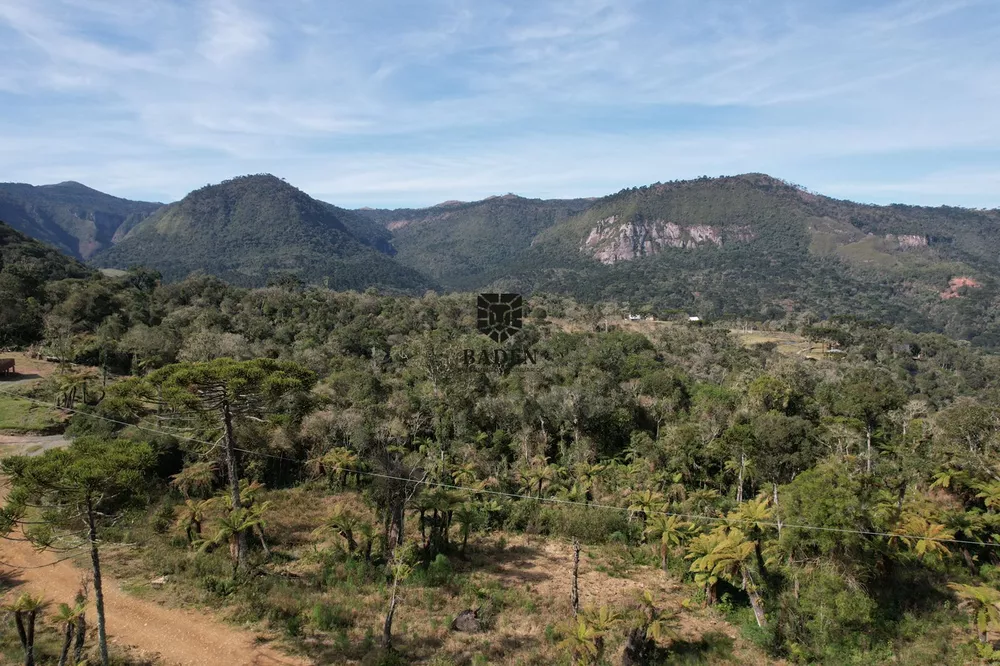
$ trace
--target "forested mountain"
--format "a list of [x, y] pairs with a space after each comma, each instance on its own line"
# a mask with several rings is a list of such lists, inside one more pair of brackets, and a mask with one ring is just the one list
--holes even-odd
[[275, 176], [264, 174], [239, 177], [194, 191], [180, 201], [164, 207], [128, 232], [116, 246], [95, 256], [94, 265], [117, 268], [141, 265], [158, 270], [166, 280], [177, 280], [197, 270], [216, 275], [231, 283], [246, 286], [262, 285], [275, 276], [293, 274], [305, 282], [323, 284], [336, 289], [362, 289], [372, 286], [421, 290], [432, 287], [432, 283], [416, 271], [393, 261], [385, 251], [392, 249], [385, 234], [359, 216], [314, 199]]
[[35, 186], [19, 183], [0, 183], [0, 219], [24, 234], [53, 245], [69, 255], [85, 260], [100, 250], [111, 246], [123, 233], [163, 205], [159, 203], [135, 201], [118, 198], [71, 181], [50, 185]]
[[139, 263], [158, 270], [170, 282], [200, 269], [245, 287], [264, 284], [276, 274], [292, 273], [304, 281], [339, 288], [378, 286], [410, 289], [547, 291], [587, 301], [610, 300], [655, 313], [686, 312], [704, 317], [815, 318], [849, 315], [899, 323], [914, 330], [939, 332], [989, 348], [1000, 348], [1000, 217], [997, 210], [865, 205], [823, 197], [761, 173], [673, 182], [628, 189], [599, 199], [544, 200], [505, 195], [474, 202], [447, 202], [424, 209], [348, 210], [314, 199], [273, 175], [246, 176], [201, 189], [147, 217], [158, 205], [120, 200], [71, 182], [52, 186], [8, 185], [0, 187], [0, 220], [7, 209], [11, 226], [76, 256], [92, 256], [94, 265], [121, 268]]
[[540, 233], [522, 253], [478, 287], [565, 293], [586, 300], [616, 300], [661, 311], [682, 310], [703, 316], [743, 316], [775, 320], [791, 313], [822, 318], [847, 314], [901, 323], [914, 330], [934, 330], [994, 348], [1000, 344], [1000, 298], [997, 286], [1000, 268], [1000, 212], [958, 209], [863, 205], [821, 197], [765, 175], [751, 174], [736, 177], [675, 182], [625, 190], [595, 202], [586, 211]]
[[392, 242], [398, 251], [397, 260], [429, 275], [448, 289], [473, 289], [485, 284], [488, 276], [504, 272], [510, 262], [526, 249], [539, 233], [589, 206], [591, 199], [557, 200], [528, 199], [510, 194], [474, 202], [448, 202], [425, 209], [402, 209], [392, 210], [362, 209], [355, 212], [378, 223], [391, 232]]
[[52, 281], [88, 277], [92, 272], [80, 263], [0, 222], [0, 346], [16, 345], [34, 341], [43, 327], [42, 318], [45, 306], [50, 300], [45, 286]]

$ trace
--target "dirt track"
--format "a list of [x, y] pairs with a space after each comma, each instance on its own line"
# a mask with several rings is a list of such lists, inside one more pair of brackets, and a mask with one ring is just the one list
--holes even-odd
[[[113, 645], [130, 646], [141, 656], [158, 659], [165, 664], [184, 666], [306, 666], [312, 662], [298, 658], [286, 656], [266, 645], [256, 645], [253, 634], [216, 620], [206, 613], [167, 608], [152, 602], [131, 597], [120, 590], [117, 581], [106, 576], [104, 582], [105, 603], [110, 641]], [[31, 591], [54, 603], [71, 602], [80, 585], [82, 571], [69, 561], [55, 563], [60, 556], [49, 553], [37, 553], [27, 542], [0, 540], [0, 559], [4, 570], [13, 570], [13, 578], [20, 584], [14, 589]], [[88, 614], [91, 626], [97, 627], [92, 602]], [[6, 495], [6, 486], [0, 488], [0, 501]]]

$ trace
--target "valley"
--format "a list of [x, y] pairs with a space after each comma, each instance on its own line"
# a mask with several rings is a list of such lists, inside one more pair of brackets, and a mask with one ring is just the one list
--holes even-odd
[[[82, 616], [81, 649], [92, 663], [151, 664], [454, 664], [954, 664], [990, 659], [1000, 625], [975, 619], [992, 601], [998, 580], [1000, 360], [990, 347], [996, 300], [991, 257], [993, 213], [883, 209], [833, 202], [759, 175], [663, 184], [595, 200], [549, 201], [503, 197], [418, 211], [350, 211], [320, 202], [275, 177], [258, 174], [204, 188], [137, 221], [86, 263], [0, 224], [0, 336], [20, 374], [0, 382], [0, 466], [10, 485], [0, 517], [0, 570], [5, 599], [0, 652], [9, 662], [27, 652], [14, 629], [16, 618], [37, 625], [36, 663], [55, 664]], [[474, 289], [523, 291], [525, 312], [502, 346], [478, 330]], [[84, 598], [73, 600], [82, 575], [93, 580]], [[980, 223], [976, 245], [961, 225]], [[460, 367], [469, 351], [484, 363]]]

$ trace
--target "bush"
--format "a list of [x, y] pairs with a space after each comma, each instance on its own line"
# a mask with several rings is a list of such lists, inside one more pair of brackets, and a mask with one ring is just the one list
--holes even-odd
[[623, 512], [610, 509], [590, 508], [579, 506], [552, 506], [542, 510], [539, 522], [545, 526], [544, 533], [570, 538], [577, 538], [582, 542], [595, 544], [604, 543], [614, 539], [616, 534], [625, 543], [633, 542], [637, 537], [637, 524], [629, 524]]
[[321, 631], [331, 631], [335, 629], [348, 629], [354, 626], [354, 616], [340, 606], [317, 602], [313, 606], [310, 612], [310, 622], [317, 629]]
[[173, 523], [175, 513], [173, 505], [167, 504], [160, 507], [155, 513], [151, 522], [151, 527], [156, 534], [163, 534], [167, 532]]
[[506, 514], [503, 520], [504, 529], [521, 532], [539, 532], [540, 501], [534, 500], [522, 500], [506, 503], [503, 507], [503, 513]]
[[438, 554], [433, 561], [429, 562], [425, 567], [416, 567], [411, 575], [410, 580], [412, 584], [430, 587], [437, 587], [445, 585], [453, 581], [454, 572], [451, 564], [447, 557], [442, 554]]
[[235, 581], [232, 577], [224, 578], [213, 576], [207, 576], [202, 579], [202, 585], [207, 591], [220, 597], [226, 597], [232, 595], [236, 590], [237, 585]]

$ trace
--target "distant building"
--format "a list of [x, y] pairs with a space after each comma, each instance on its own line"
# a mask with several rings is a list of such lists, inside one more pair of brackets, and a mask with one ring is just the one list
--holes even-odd
[[635, 314], [629, 314], [627, 318], [631, 321], [637, 321], [642, 319], [641, 315]]
[[688, 319], [689, 323], [694, 324], [700, 325], [703, 323], [701, 318], [697, 316], [689, 316]]

